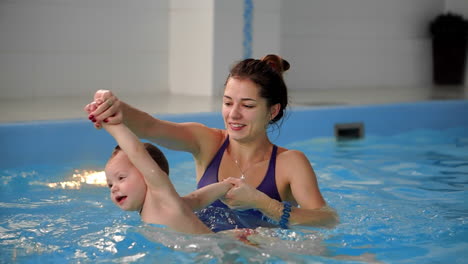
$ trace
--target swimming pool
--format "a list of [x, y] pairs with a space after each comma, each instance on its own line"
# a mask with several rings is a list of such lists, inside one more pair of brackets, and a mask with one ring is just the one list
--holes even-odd
[[[198, 236], [176, 234], [159, 227], [142, 225], [136, 213], [122, 212], [109, 201], [107, 189], [92, 181], [91, 172], [101, 170], [114, 145], [113, 139], [103, 131], [94, 130], [87, 120], [16, 123], [0, 125], [0, 247], [0, 263], [72, 262], [193, 263], [222, 263], [226, 262], [249, 263], [335, 263], [359, 261], [393, 263], [463, 263], [468, 256], [467, 206], [468, 190], [468, 101], [434, 101], [421, 103], [347, 107], [328, 107], [295, 109], [279, 130], [271, 131], [271, 138], [276, 144], [301, 150], [309, 157], [316, 171], [323, 195], [329, 204], [339, 212], [341, 224], [333, 230], [297, 227], [290, 230], [262, 229], [255, 239], [261, 246], [255, 247], [249, 246], [221, 234]], [[165, 150], [171, 165], [171, 177], [181, 195], [195, 189], [194, 166], [190, 154]], [[338, 141], [333, 137], [335, 123], [364, 123], [365, 135], [363, 139]], [[198, 121], [214, 127], [223, 127], [220, 114], [204, 113], [185, 115], [167, 115], [163, 117], [175, 121]]]

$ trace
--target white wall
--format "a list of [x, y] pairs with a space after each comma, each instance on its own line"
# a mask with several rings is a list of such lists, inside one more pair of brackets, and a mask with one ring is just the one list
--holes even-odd
[[169, 19], [169, 89], [171, 93], [176, 94], [203, 95], [210, 95], [212, 90], [213, 70], [214, 26], [214, 0], [201, 0], [197, 1], [187, 0], [170, 0]]
[[[215, 40], [213, 55], [214, 65], [213, 72], [213, 90], [211, 94], [218, 95], [223, 93], [223, 86], [231, 66], [236, 62], [243, 59], [243, 23], [244, 1], [220, 0], [216, 0], [214, 42]], [[254, 9], [252, 31], [252, 57], [259, 58], [270, 53], [281, 54], [281, 22], [280, 18], [281, 4], [281, 0], [254, 0]]]
[[467, 18], [468, 20], [468, 1], [464, 0], [445, 0], [445, 11], [454, 12], [455, 12], [464, 16], [466, 20]]
[[[169, 68], [170, 92], [177, 94], [204, 95], [220, 95], [223, 91], [223, 85], [231, 66], [236, 62], [243, 59], [243, 25], [244, 1], [220, 0], [170, 0], [170, 43]], [[255, 0], [252, 30], [253, 39], [252, 46], [252, 56], [258, 58], [269, 53], [280, 53], [281, 33], [280, 20], [281, 0]]]
[[71, 1], [55, 0], [1, 0], [0, 8], [0, 98], [36, 96], [86, 95], [91, 96], [96, 89], [111, 89], [120, 93], [130, 93], [134, 91], [145, 93], [156, 90], [167, 90], [168, 82], [168, 1], [140, 0], [75, 0]]
[[370, 87], [381, 88], [423, 86], [431, 85], [431, 65], [430, 44], [427, 31], [428, 21], [443, 9], [443, 1], [439, 0], [339, 0], [305, 1], [294, 1], [294, 5], [284, 0], [282, 8], [282, 54], [292, 62], [291, 71], [288, 76], [288, 82], [291, 89], [306, 89], [317, 88], [321, 89], [355, 87]]
[[[166, 92], [207, 95], [220, 94], [229, 68], [236, 61], [242, 59], [243, 0], [131, 0], [0, 0], [0, 99], [30, 96], [67, 96], [72, 95], [91, 96], [96, 89], [111, 89], [120, 94]], [[369, 87], [390, 89], [394, 87], [431, 86], [430, 40], [427, 31], [428, 22], [437, 14], [445, 10], [461, 13], [468, 19], [468, 0], [254, 0], [253, 56], [258, 58], [268, 53], [279, 53], [291, 62], [292, 67], [286, 76], [290, 89], [327, 89], [349, 87]], [[199, 16], [174, 24], [172, 16], [187, 6], [197, 10]], [[182, 48], [190, 51], [194, 57], [189, 57], [174, 56], [173, 51]], [[183, 42], [174, 36], [186, 32], [189, 41]], [[189, 77], [190, 82], [174, 82]], [[186, 68], [176, 66], [182, 61]], [[196, 30], [187, 32], [191, 27]]]

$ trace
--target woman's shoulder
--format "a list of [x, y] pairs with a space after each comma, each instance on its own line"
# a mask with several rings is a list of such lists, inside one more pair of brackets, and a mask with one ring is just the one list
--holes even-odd
[[280, 157], [286, 159], [290, 159], [301, 158], [306, 157], [304, 153], [301, 151], [292, 149], [288, 149], [283, 147], [278, 146], [278, 157]]
[[206, 138], [207, 134], [210, 137], [218, 137], [225, 134], [225, 130], [223, 129], [214, 128], [207, 126], [204, 124], [196, 122], [187, 122], [185, 123], [180, 123], [184, 126], [187, 127], [193, 131], [191, 132], [198, 134], [203, 134]]
[[203, 124], [194, 122], [187, 122], [185, 123], [181, 123], [181, 125], [188, 129], [194, 140], [199, 143], [201, 147], [205, 144], [209, 144], [212, 142], [214, 142], [222, 140], [225, 136], [224, 130], [216, 128], [209, 127]]
[[305, 164], [310, 164], [310, 162], [306, 155], [301, 151], [298, 150], [288, 149], [282, 147], [278, 147], [277, 162], [282, 163], [284, 163], [288, 165], [288, 167], [291, 166]]
[[200, 141], [199, 140], [200, 147], [200, 151], [197, 156], [199, 160], [199, 162], [204, 163], [209, 162], [217, 151], [222, 145], [226, 139], [227, 135], [226, 131], [221, 129], [212, 128], [203, 132], [203, 135], [199, 135]]
[[314, 171], [311, 163], [308, 159], [306, 155], [302, 152], [298, 150], [291, 150], [283, 148], [279, 148], [276, 163], [277, 184], [284, 187], [293, 183], [293, 182], [298, 183], [298, 182], [305, 183], [310, 183], [310, 179], [314, 179]]

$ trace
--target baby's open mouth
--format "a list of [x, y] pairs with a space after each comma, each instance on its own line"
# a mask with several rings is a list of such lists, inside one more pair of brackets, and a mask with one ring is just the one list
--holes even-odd
[[116, 200], [119, 204], [120, 203], [128, 197], [126, 196], [118, 196], [117, 198], [116, 196]]

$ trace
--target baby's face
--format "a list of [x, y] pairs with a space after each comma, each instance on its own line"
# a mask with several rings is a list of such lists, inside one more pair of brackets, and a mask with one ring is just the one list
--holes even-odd
[[105, 170], [107, 181], [110, 191], [110, 196], [112, 201], [123, 210], [128, 211], [140, 211], [145, 200], [147, 188], [142, 175], [130, 161], [127, 156], [123, 151], [119, 151], [115, 156], [108, 161]]

